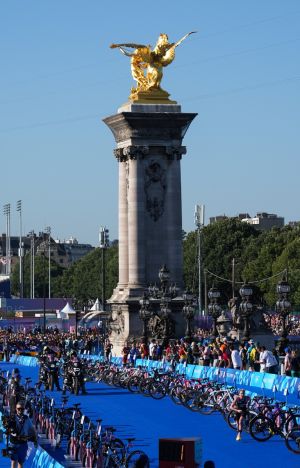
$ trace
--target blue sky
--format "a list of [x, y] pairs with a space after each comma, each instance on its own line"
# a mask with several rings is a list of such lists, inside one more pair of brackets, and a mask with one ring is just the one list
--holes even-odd
[[[113, 154], [114, 138], [101, 119], [115, 113], [120, 105], [127, 101], [132, 82], [128, 60], [117, 51], [108, 48], [111, 42], [137, 42], [154, 44], [160, 32], [166, 32], [172, 42], [192, 30], [199, 31], [177, 49], [176, 60], [165, 70], [163, 86], [182, 107], [182, 111], [198, 113], [184, 140], [189, 152], [182, 161], [183, 228], [187, 231], [194, 229], [194, 204], [206, 204], [206, 217], [222, 214], [233, 215], [244, 212], [254, 215], [259, 211], [274, 212], [285, 217], [286, 222], [300, 219], [299, 209], [300, 187], [299, 180], [300, 54], [300, 2], [296, 0], [170, 0], [145, 2], [133, 0], [124, 1], [86, 0], [0, 0], [0, 139], [1, 173], [0, 204], [11, 203], [12, 215], [12, 234], [18, 235], [17, 200], [22, 199], [24, 232], [43, 230], [45, 226], [51, 226], [53, 235], [62, 240], [74, 235], [81, 242], [97, 244], [99, 227], [105, 224], [110, 230], [112, 239], [118, 237], [117, 212], [118, 166]], [[5, 217], [1, 215], [2, 232], [5, 232]]]

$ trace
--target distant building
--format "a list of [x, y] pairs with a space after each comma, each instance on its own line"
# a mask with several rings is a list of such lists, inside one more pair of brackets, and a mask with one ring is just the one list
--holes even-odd
[[[49, 239], [50, 241], [50, 255], [51, 259], [61, 266], [67, 268], [80, 259], [92, 251], [95, 248], [89, 244], [80, 244], [77, 239], [72, 237], [68, 240], [63, 242], [49, 238], [47, 233], [41, 232], [38, 235], [34, 233], [33, 237], [29, 235], [22, 237], [23, 256], [30, 255], [31, 247], [34, 246], [35, 255], [45, 255], [48, 259], [49, 251]], [[9, 271], [13, 270], [14, 266], [19, 263], [19, 236], [10, 236], [10, 256], [6, 249], [6, 234], [2, 234], [0, 237], [0, 275], [8, 275], [8, 270], [7, 265], [10, 261], [10, 266]]]
[[[258, 230], [264, 231], [272, 229], [273, 227], [280, 228], [284, 227], [284, 218], [280, 217], [275, 214], [271, 214], [264, 212], [258, 212], [255, 217], [251, 217], [248, 213], [241, 213], [231, 218], [236, 218], [243, 222], [247, 223], [251, 225]], [[216, 217], [210, 217], [210, 224], [213, 224], [217, 222], [223, 221], [230, 218], [224, 214], [225, 215], [214, 216]], [[292, 224], [295, 225], [297, 224]]]
[[290, 221], [288, 224], [288, 226], [293, 227], [300, 227], [300, 221]]
[[224, 215], [220, 215], [218, 216], [210, 217], [209, 220], [210, 220], [210, 224], [212, 224], [228, 219], [228, 217]]
[[245, 222], [251, 225], [255, 228], [262, 231], [270, 230], [275, 227], [276, 228], [282, 228], [284, 225], [284, 218], [280, 217], [275, 214], [271, 214], [264, 212], [258, 212], [255, 217], [249, 217], [249, 215], [241, 219], [239, 214], [239, 220], [240, 218], [242, 222]]
[[89, 253], [94, 250], [94, 247], [89, 244], [84, 244], [78, 243], [77, 239], [73, 237], [70, 238], [70, 239], [62, 243], [57, 244], [63, 247], [67, 256], [69, 264], [71, 264], [79, 260], [83, 257]]

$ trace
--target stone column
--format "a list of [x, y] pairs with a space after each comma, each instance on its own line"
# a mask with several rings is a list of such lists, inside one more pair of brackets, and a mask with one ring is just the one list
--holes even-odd
[[183, 262], [182, 235], [182, 216], [181, 185], [181, 167], [180, 167], [182, 155], [186, 153], [186, 148], [183, 146], [166, 146], [166, 153], [168, 161], [167, 184], [168, 187], [166, 213], [167, 217], [166, 221], [167, 229], [167, 236], [168, 242], [167, 246], [168, 256], [167, 265], [172, 265], [172, 281], [176, 283], [181, 289], [183, 286], [183, 270], [182, 272]]
[[146, 286], [145, 279], [145, 228], [144, 215], [145, 199], [143, 182], [144, 180], [143, 171], [143, 160], [144, 156], [148, 151], [148, 147], [128, 146], [123, 149], [124, 154], [128, 156], [128, 163], [129, 167], [128, 176], [128, 288], [131, 290], [136, 289], [138, 290]]
[[119, 232], [119, 278], [118, 287], [121, 292], [127, 287], [128, 283], [128, 212], [128, 205], [127, 182], [127, 169], [128, 165], [127, 158], [123, 156], [123, 149], [115, 149], [115, 155], [119, 162]]

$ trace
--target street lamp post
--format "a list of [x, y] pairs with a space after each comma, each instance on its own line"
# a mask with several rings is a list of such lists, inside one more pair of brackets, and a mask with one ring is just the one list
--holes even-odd
[[11, 255], [10, 234], [10, 209], [11, 205], [8, 203], [3, 206], [3, 210], [4, 214], [6, 217], [6, 252], [5, 267], [6, 265], [5, 271], [6, 275], [10, 275], [11, 267]]
[[286, 325], [286, 319], [290, 313], [291, 305], [288, 299], [288, 295], [290, 292], [290, 287], [286, 279], [281, 281], [277, 285], [276, 290], [279, 297], [276, 303], [276, 311], [280, 316], [282, 320], [282, 329], [281, 336], [278, 343], [278, 349], [280, 354], [284, 354], [284, 350], [288, 343], [287, 335], [288, 337], [288, 331]]
[[165, 264], [160, 269], [158, 274], [160, 281], [160, 289], [156, 284], [148, 286], [148, 296], [150, 300], [159, 300], [159, 305], [160, 309], [158, 314], [154, 313], [153, 314], [158, 316], [160, 320], [159, 327], [159, 334], [162, 341], [163, 346], [165, 345], [173, 333], [172, 329], [173, 327], [173, 322], [171, 318], [171, 310], [169, 304], [172, 300], [178, 293], [178, 289], [176, 284], [169, 285], [170, 273]]
[[242, 300], [239, 307], [239, 311], [241, 316], [243, 320], [243, 327], [244, 325], [242, 341], [243, 340], [245, 342], [249, 341], [250, 337], [250, 323], [249, 319], [252, 312], [253, 306], [250, 300], [251, 295], [252, 297], [253, 291], [250, 285], [245, 284], [240, 288], [239, 293], [242, 299]]
[[184, 305], [183, 308], [183, 314], [186, 320], [186, 324], [185, 339], [186, 342], [191, 343], [193, 334], [192, 333], [192, 323], [195, 313], [195, 309], [194, 305], [195, 303], [194, 296], [187, 291], [183, 294]]
[[167, 292], [167, 288], [169, 281], [170, 277], [170, 273], [168, 269], [165, 264], [164, 264], [159, 271], [158, 275], [161, 283], [161, 288], [164, 294], [165, 293]]
[[35, 284], [34, 280], [35, 276], [35, 235], [34, 230], [33, 230], [29, 232], [30, 240], [31, 238], [30, 258], [30, 298], [34, 298], [35, 296]]
[[148, 344], [148, 322], [151, 316], [151, 312], [149, 310], [149, 305], [150, 303], [146, 293], [145, 292], [141, 300], [139, 301], [140, 305], [140, 309], [139, 314], [140, 318], [143, 322], [142, 342], [145, 344]]
[[23, 298], [24, 293], [23, 286], [23, 258], [24, 252], [23, 248], [22, 235], [22, 200], [18, 200], [17, 203], [17, 210], [19, 213], [19, 226], [20, 230], [19, 241], [19, 290], [20, 298]]
[[52, 227], [48, 226], [45, 229], [45, 231], [48, 236], [48, 274], [49, 294], [48, 294], [50, 299], [51, 297], [51, 228]]
[[202, 315], [202, 296], [201, 291], [202, 287], [201, 282], [202, 281], [201, 276], [201, 269], [202, 271], [201, 264], [201, 232], [204, 226], [204, 218], [205, 206], [203, 205], [196, 205], [195, 208], [195, 224], [197, 228], [198, 238], [198, 307], [199, 315]]
[[208, 306], [208, 312], [211, 317], [212, 315], [213, 321], [213, 336], [215, 339], [218, 335], [217, 326], [217, 320], [221, 314], [222, 308], [221, 310], [221, 306], [218, 303], [218, 299], [220, 298], [221, 294], [219, 290], [214, 287], [211, 287], [208, 293], [208, 297], [210, 301], [209, 305]]
[[165, 348], [171, 336], [170, 335], [170, 320], [171, 310], [169, 307], [169, 303], [171, 299], [172, 298], [165, 296], [167, 295], [163, 295], [160, 302], [160, 316], [163, 326], [162, 346]]
[[105, 288], [106, 284], [105, 271], [105, 252], [109, 245], [109, 230], [105, 227], [101, 227], [100, 229], [99, 238], [100, 244], [100, 248], [102, 251], [102, 307], [105, 312], [106, 309], [106, 293]]

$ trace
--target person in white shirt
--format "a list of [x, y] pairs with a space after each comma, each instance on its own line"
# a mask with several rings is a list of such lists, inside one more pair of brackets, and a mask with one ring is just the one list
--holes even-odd
[[260, 361], [256, 362], [260, 364], [260, 372], [264, 372], [266, 371], [265, 368], [266, 370], [266, 365], [263, 354], [264, 352], [263, 347], [259, 347], [259, 360]]
[[154, 355], [155, 350], [156, 346], [156, 342], [155, 339], [152, 339], [151, 343], [150, 341], [149, 350], [149, 355], [150, 359], [154, 359], [155, 356]]
[[234, 345], [231, 345], [230, 347], [231, 355], [231, 359], [233, 368], [241, 370], [242, 368], [242, 361], [241, 356], [238, 350], [236, 349], [235, 349]]
[[[269, 350], [268, 350], [263, 346], [261, 346], [260, 350], [260, 354], [261, 372], [265, 372], [274, 374], [278, 373], [278, 363], [276, 358], [273, 353]], [[262, 370], [262, 366], [264, 366], [264, 370]]]

